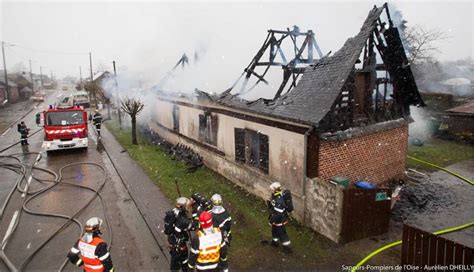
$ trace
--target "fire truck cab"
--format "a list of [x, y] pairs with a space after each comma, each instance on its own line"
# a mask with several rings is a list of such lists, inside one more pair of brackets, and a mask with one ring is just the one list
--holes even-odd
[[65, 96], [60, 98], [59, 102], [55, 105], [50, 105], [49, 108], [41, 113], [36, 114], [36, 122], [39, 126], [41, 123], [41, 119], [43, 119], [44, 135], [44, 141], [42, 146], [44, 150], [49, 151], [65, 149], [86, 148], [88, 147], [88, 142], [87, 111], [85, 111], [83, 107], [75, 105], [74, 106], [72, 97], [68, 96]]

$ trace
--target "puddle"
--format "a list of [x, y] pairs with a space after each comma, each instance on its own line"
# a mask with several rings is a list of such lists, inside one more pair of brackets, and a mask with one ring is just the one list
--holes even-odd
[[[403, 222], [430, 232], [437, 231], [462, 225], [474, 221], [474, 186], [463, 181], [442, 171], [438, 171], [429, 174], [425, 177], [417, 177], [415, 182], [408, 182], [400, 194], [400, 199], [395, 205], [392, 211], [392, 218], [396, 225], [401, 227]], [[468, 229], [444, 235], [445, 237], [454, 241], [470, 247], [474, 247], [474, 226]], [[468, 178], [472, 179], [474, 166], [474, 160], [458, 163], [448, 168], [460, 174], [467, 174]]]

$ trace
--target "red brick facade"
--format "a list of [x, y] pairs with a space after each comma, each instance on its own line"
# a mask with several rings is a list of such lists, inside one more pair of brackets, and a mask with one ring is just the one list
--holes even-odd
[[408, 136], [408, 126], [397, 128], [353, 138], [348, 140], [340, 141], [327, 141], [321, 140], [319, 154], [319, 178], [326, 179], [336, 175], [348, 177], [352, 183], [361, 179], [370, 181], [379, 184], [383, 183], [393, 178], [403, 178], [405, 170], [406, 156]]

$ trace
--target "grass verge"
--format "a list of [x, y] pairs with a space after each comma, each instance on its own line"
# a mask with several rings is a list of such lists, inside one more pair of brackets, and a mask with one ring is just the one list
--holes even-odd
[[[474, 146], [462, 143], [433, 138], [425, 142], [423, 146], [416, 146], [410, 145], [408, 149], [408, 155], [412, 156], [439, 166], [444, 167], [468, 159], [474, 159]], [[432, 171], [438, 170], [434, 168], [407, 158], [407, 167]]]
[[[309, 229], [300, 225], [293, 221], [289, 225], [287, 230], [292, 241], [294, 251], [293, 255], [284, 255], [281, 250], [260, 244], [262, 240], [269, 240], [271, 236], [267, 218], [267, 209], [264, 201], [248, 193], [215, 172], [203, 167], [192, 173], [188, 173], [185, 164], [171, 159], [166, 152], [158, 146], [147, 143], [139, 134], [139, 145], [131, 145], [131, 135], [129, 129], [119, 130], [117, 122], [109, 121], [105, 124], [121, 145], [126, 148], [131, 157], [140, 165], [147, 174], [170, 200], [174, 199], [178, 196], [175, 184], [175, 179], [179, 181], [181, 193], [188, 197], [196, 191], [208, 197], [215, 193], [222, 194], [224, 201], [224, 205], [229, 211], [233, 220], [233, 239], [229, 256], [231, 267], [235, 269], [270, 269], [274, 270], [289, 269], [306, 269], [329, 265], [326, 259], [337, 246], [327, 239]], [[354, 261], [358, 256], [354, 256]]]

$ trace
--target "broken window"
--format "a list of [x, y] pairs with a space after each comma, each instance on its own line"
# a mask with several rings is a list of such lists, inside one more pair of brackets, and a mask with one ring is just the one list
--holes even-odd
[[200, 114], [199, 117], [199, 140], [212, 145], [217, 146], [217, 140], [218, 122], [217, 115], [213, 115], [209, 112], [205, 112], [204, 114]]
[[179, 107], [177, 105], [173, 105], [172, 113], [173, 119], [173, 130], [179, 132]]
[[234, 128], [235, 146], [235, 161], [243, 162], [260, 169], [265, 173], [268, 174], [269, 148], [268, 140], [268, 136], [251, 130], [246, 129]]

